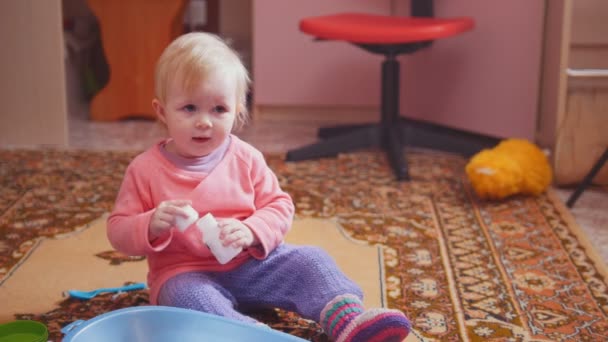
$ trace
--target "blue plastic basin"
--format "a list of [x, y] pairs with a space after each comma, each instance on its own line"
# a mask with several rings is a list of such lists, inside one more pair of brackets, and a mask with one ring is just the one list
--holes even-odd
[[116, 310], [101, 315], [87, 321], [76, 321], [63, 328], [64, 342], [87, 342], [108, 341], [119, 342], [123, 341], [134, 342], [142, 341], [151, 342], [169, 342], [178, 341], [182, 342], [199, 341], [227, 342], [244, 341], [284, 342], [291, 341], [306, 341], [298, 337], [264, 327], [259, 327], [213, 315], [191, 310], [164, 306], [141, 306]]

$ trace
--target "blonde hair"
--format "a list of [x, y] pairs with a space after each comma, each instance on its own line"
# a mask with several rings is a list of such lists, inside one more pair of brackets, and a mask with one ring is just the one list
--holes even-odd
[[240, 128], [245, 124], [248, 118], [247, 107], [247, 94], [250, 82], [248, 72], [237, 53], [216, 35], [200, 32], [191, 32], [183, 35], [174, 40], [162, 53], [156, 65], [155, 76], [155, 96], [165, 105], [168, 87], [176, 79], [181, 79], [183, 90], [192, 91], [197, 84], [206, 79], [209, 74], [218, 72], [235, 77], [237, 85], [237, 102], [235, 124], [235, 128]]

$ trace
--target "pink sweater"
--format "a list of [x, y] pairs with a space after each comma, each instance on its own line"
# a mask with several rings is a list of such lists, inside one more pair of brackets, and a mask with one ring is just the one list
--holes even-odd
[[[148, 281], [151, 303], [156, 304], [159, 291], [165, 281], [179, 273], [194, 271], [217, 271], [234, 269], [252, 257], [263, 259], [282, 242], [292, 223], [294, 211], [294, 205], [289, 195], [281, 190], [277, 178], [267, 165], [261, 152], [233, 135], [227, 152], [217, 166], [208, 174], [197, 173], [177, 168], [161, 154], [160, 147], [164, 142], [159, 143], [136, 157], [128, 167], [113, 210], [108, 219], [108, 237], [113, 247], [120, 252], [133, 256], [146, 255], [149, 264]], [[204, 244], [196, 227], [192, 226], [182, 233], [175, 228], [152, 242], [148, 239], [149, 223], [154, 210], [160, 202], [173, 199], [190, 199], [194, 209], [202, 216], [209, 212], [217, 218], [237, 218], [251, 228], [262, 245], [245, 250], [226, 265], [220, 265]]]

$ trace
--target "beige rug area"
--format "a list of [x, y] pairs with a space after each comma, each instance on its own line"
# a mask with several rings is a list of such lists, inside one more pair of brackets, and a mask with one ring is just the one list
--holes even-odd
[[[12, 273], [4, 283], [0, 292], [0, 302], [2, 306], [0, 313], [0, 322], [12, 321], [17, 313], [39, 313], [51, 311], [63, 298], [63, 292], [70, 289], [91, 290], [102, 287], [116, 287], [128, 282], [146, 282], [147, 263], [140, 259], [133, 262], [123, 262], [114, 266], [108, 259], [99, 257], [112, 249], [106, 237], [106, 218], [102, 217], [74, 232], [51, 239], [41, 239], [19, 266], [14, 268]], [[348, 238], [339, 225], [331, 220], [307, 218], [295, 221], [292, 229], [288, 235], [287, 242], [295, 244], [316, 245], [326, 250], [336, 261], [343, 271], [363, 288], [365, 295], [365, 305], [369, 307], [378, 307], [385, 306], [386, 301], [384, 297], [382, 247], [370, 245]]]

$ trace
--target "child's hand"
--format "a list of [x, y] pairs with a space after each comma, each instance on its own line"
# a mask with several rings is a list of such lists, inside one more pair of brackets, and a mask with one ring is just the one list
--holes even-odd
[[226, 219], [219, 222], [220, 231], [219, 238], [224, 246], [231, 246], [235, 248], [246, 248], [259, 243], [259, 242], [249, 227], [248, 227], [240, 221], [236, 219]]
[[149, 239], [151, 240], [159, 236], [164, 232], [168, 230], [175, 225], [175, 220], [177, 215], [187, 218], [189, 214], [182, 206], [191, 205], [191, 200], [168, 200], [160, 203], [155, 210], [150, 221], [149, 230]]

